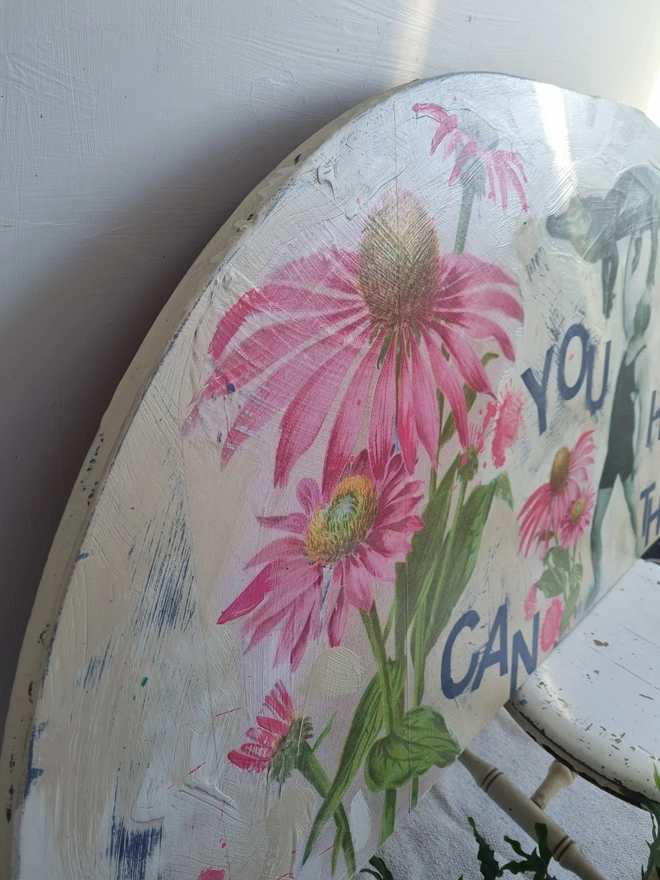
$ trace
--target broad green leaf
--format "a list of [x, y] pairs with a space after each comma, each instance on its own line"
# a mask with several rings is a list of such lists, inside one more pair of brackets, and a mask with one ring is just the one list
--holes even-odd
[[[447, 559], [442, 567], [441, 578], [435, 583], [433, 601], [429, 603], [430, 607], [426, 624], [426, 636], [424, 648], [424, 657], [428, 656], [450, 618], [454, 608], [473, 574], [480, 548], [484, 529], [489, 515], [493, 500], [505, 475], [500, 475], [488, 484], [476, 486], [470, 494], [452, 528], [456, 531], [451, 542], [452, 559]], [[446, 556], [448, 548], [443, 548]]]
[[[450, 413], [442, 430], [439, 442], [439, 449], [442, 449], [449, 441], [455, 433], [455, 421], [453, 413]], [[467, 410], [470, 411], [476, 399], [476, 393], [473, 388], [466, 384], [463, 388]], [[500, 357], [496, 352], [488, 352], [480, 359], [484, 367], [491, 361]]]
[[396, 594], [406, 596], [408, 624], [414, 619], [420, 597], [425, 596], [437, 579], [441, 556], [439, 552], [447, 525], [452, 499], [455, 478], [459, 460], [458, 455], [445, 473], [434, 495], [430, 500], [422, 516], [424, 528], [412, 537], [412, 548], [406, 562], [397, 564], [396, 585], [403, 588]]
[[499, 497], [513, 510], [514, 502], [513, 495], [509, 478], [506, 473], [501, 473], [497, 479], [496, 494]]
[[573, 566], [572, 566], [569, 572], [569, 584], [572, 589], [579, 588], [582, 580], [583, 574], [583, 566], [579, 563], [577, 563]]
[[563, 594], [565, 590], [565, 575], [561, 572], [554, 568], [546, 568], [536, 582], [536, 586], [543, 594], [547, 598], [551, 598]]
[[546, 566], [552, 565], [564, 572], [568, 573], [570, 569], [570, 557], [569, 550], [556, 546], [550, 548], [545, 555], [543, 561]]
[[367, 753], [383, 727], [383, 708], [379, 681], [376, 675], [367, 686], [358, 704], [346, 738], [335, 777], [330, 784], [330, 788], [315, 818], [309, 834], [302, 862], [307, 860], [326, 823], [336, 812], [359, 770]]
[[660, 791], [660, 773], [659, 773], [657, 765], [654, 764], [654, 781], [657, 789]]
[[419, 706], [408, 711], [390, 734], [376, 741], [370, 749], [365, 768], [365, 780], [371, 791], [378, 792], [388, 789], [399, 789], [415, 776], [421, 776], [433, 766], [442, 768], [452, 764], [462, 749], [448, 730], [442, 715], [428, 706]]

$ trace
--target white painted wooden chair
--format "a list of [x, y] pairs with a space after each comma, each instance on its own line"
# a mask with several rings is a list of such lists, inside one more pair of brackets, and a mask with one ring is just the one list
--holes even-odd
[[[191, 878], [195, 880], [347, 876], [360, 867], [458, 755], [493, 797], [512, 797], [510, 786], [465, 749], [477, 733], [576, 624], [535, 682], [561, 666], [563, 657], [624, 588], [605, 596], [658, 531], [654, 477], [660, 416], [660, 352], [656, 286], [660, 135], [645, 117], [627, 108], [531, 82], [492, 75], [463, 75], [409, 85], [370, 101], [334, 122], [291, 155], [242, 205], [203, 251], [154, 325], [112, 401], [80, 476], [50, 554], [22, 652], [4, 742], [0, 782], [7, 801], [0, 848], [10, 878]], [[600, 874], [549, 825], [556, 858], [590, 879]], [[546, 710], [531, 711], [530, 684], [513, 699], [528, 726]], [[517, 795], [516, 819], [529, 829], [539, 810]], [[580, 623], [591, 600], [605, 599]]]

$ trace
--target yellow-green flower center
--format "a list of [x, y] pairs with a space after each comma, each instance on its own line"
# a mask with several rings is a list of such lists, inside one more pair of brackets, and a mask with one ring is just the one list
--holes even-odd
[[570, 514], [570, 520], [572, 524], [576, 524], [580, 519], [584, 511], [585, 507], [585, 500], [579, 497], [572, 506]]
[[308, 526], [305, 549], [307, 556], [312, 563], [325, 566], [333, 564], [352, 552], [364, 541], [375, 521], [378, 507], [378, 494], [373, 482], [367, 475], [355, 475], [344, 478], [339, 484], [327, 506], [318, 510], [311, 519]]
[[550, 477], [550, 487], [553, 494], [557, 494], [566, 488], [570, 462], [570, 450], [564, 446], [556, 454], [553, 461]]
[[358, 245], [358, 288], [375, 321], [388, 327], [396, 328], [412, 323], [417, 323], [428, 317], [429, 307], [437, 293], [440, 279], [441, 253], [433, 219], [421, 203], [408, 192], [387, 198], [368, 220]]

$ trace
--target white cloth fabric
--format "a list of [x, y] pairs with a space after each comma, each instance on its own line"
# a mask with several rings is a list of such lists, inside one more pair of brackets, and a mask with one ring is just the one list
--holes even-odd
[[[465, 880], [479, 880], [481, 876], [476, 856], [477, 846], [467, 820], [472, 815], [480, 832], [493, 847], [501, 863], [513, 858], [513, 853], [503, 839], [505, 834], [520, 842], [527, 852], [535, 846], [529, 837], [479, 789], [466, 769], [457, 762], [441, 774], [439, 781], [381, 849], [380, 853], [397, 880], [458, 880], [462, 873]], [[648, 853], [646, 841], [651, 839], [651, 818], [648, 813], [606, 793], [587, 781], [579, 778], [551, 802], [548, 812], [581, 847], [593, 864], [610, 880], [630, 880], [641, 875], [640, 868], [646, 865]], [[503, 708], [477, 737], [471, 747], [474, 752], [503, 771], [525, 794], [532, 795], [553, 759], [518, 726]], [[574, 876], [553, 862], [550, 873], [559, 880], [576, 880]]]

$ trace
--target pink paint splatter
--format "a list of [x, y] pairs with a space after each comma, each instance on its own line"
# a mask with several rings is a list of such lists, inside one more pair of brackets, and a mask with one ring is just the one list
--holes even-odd
[[198, 876], [197, 880], [224, 880], [225, 876], [225, 870], [210, 867], [203, 870]]
[[564, 602], [562, 597], [554, 597], [550, 603], [544, 617], [542, 625], [540, 641], [542, 651], [545, 652], [549, 651], [555, 643], [559, 634], [564, 608]]
[[230, 714], [234, 712], [238, 711], [243, 708], [241, 707], [238, 707], [222, 712], [216, 714], [215, 717], [221, 717], [227, 714]]
[[539, 602], [540, 594], [536, 584], [533, 584], [529, 591], [524, 604], [524, 618], [526, 622], [532, 620], [539, 609]]
[[190, 771], [189, 771], [188, 775], [191, 775], [202, 767], [207, 762], [203, 762], [199, 765], [198, 765]]
[[512, 384], [508, 383], [503, 393], [498, 399], [496, 403], [489, 402], [485, 425], [493, 419], [492, 461], [496, 468], [501, 468], [505, 464], [507, 452], [517, 440], [522, 424], [523, 398], [522, 393], [514, 390]]

